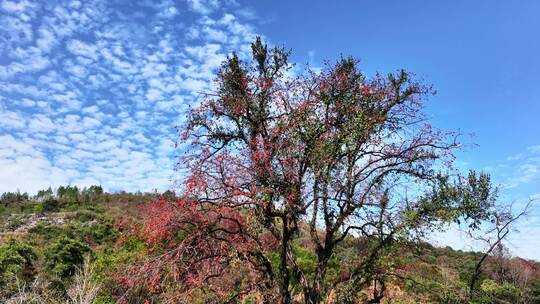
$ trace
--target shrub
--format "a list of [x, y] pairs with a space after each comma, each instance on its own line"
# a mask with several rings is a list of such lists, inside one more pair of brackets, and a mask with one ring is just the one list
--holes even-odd
[[494, 281], [490, 279], [485, 279], [481, 284], [479, 293], [476, 297], [471, 303], [477, 304], [500, 303], [519, 303], [521, 297], [520, 290], [511, 284], [508, 283], [498, 284]]
[[532, 299], [531, 300], [532, 303], [535, 304], [540, 304], [540, 279], [538, 276], [533, 282], [531, 285], [531, 291], [530, 289]]
[[76, 220], [80, 222], [88, 222], [97, 219], [97, 215], [95, 212], [87, 210], [79, 210], [81, 211], [77, 211], [75, 214], [68, 217], [70, 219]]
[[19, 241], [11, 240], [0, 246], [0, 285], [6, 284], [6, 280], [15, 278], [16, 277], [28, 282], [33, 276], [33, 270], [37, 255], [32, 247]]
[[90, 251], [90, 248], [85, 244], [83, 242], [65, 237], [61, 237], [47, 248], [45, 254], [45, 261], [47, 270], [54, 274], [58, 275], [62, 278], [68, 277], [74, 274], [78, 266], [82, 264], [84, 260], [84, 255]]
[[33, 204], [32, 205], [32, 212], [35, 213], [43, 213], [45, 209], [44, 206], [45, 205], [41, 202], [37, 202]]
[[58, 212], [61, 206], [60, 202], [57, 200], [53, 198], [49, 198], [45, 200], [44, 200], [42, 204], [43, 204], [43, 211], [46, 212]]
[[116, 303], [110, 295], [103, 295], [96, 297], [96, 298], [93, 303], [96, 304], [114, 304]]

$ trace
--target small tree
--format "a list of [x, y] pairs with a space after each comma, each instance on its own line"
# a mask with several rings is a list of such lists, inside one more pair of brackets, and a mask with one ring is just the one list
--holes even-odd
[[36, 200], [41, 201], [52, 198], [54, 194], [52, 189], [53, 188], [49, 187], [45, 190], [39, 190], [36, 195], [35, 198]]
[[[512, 205], [509, 205], [504, 208], [500, 208], [489, 213], [489, 225], [484, 230], [480, 230], [480, 235], [469, 230], [469, 234], [471, 238], [477, 241], [483, 242], [487, 248], [477, 262], [469, 284], [469, 298], [474, 300], [479, 278], [482, 273], [482, 268], [490, 256], [495, 254], [498, 259], [504, 259], [504, 251], [503, 242], [514, 227], [513, 226], [520, 218], [526, 214], [532, 202], [530, 199], [523, 209], [523, 210], [516, 214], [512, 212]], [[498, 278], [501, 279], [501, 283], [506, 283], [504, 281], [505, 273], [498, 273]], [[502, 267], [499, 267], [499, 270], [506, 270]]]
[[67, 185], [69, 186], [62, 186], [58, 187], [57, 191], [57, 195], [58, 199], [65, 203], [70, 204], [75, 203], [79, 203], [80, 198], [80, 194], [79, 190], [77, 186], [71, 186]]
[[87, 188], [85, 187], [81, 192], [81, 194], [83, 198], [83, 202], [86, 203], [95, 203], [101, 201], [101, 200], [103, 196], [103, 189], [101, 186], [93, 185]]

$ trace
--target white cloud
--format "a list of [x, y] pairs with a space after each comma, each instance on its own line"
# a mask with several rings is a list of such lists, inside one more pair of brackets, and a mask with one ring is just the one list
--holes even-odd
[[222, 43], [226, 42], [227, 40], [227, 35], [224, 31], [218, 30], [216, 30], [210, 27], [204, 27], [203, 29], [205, 37], [205, 39], [207, 39], [211, 41], [216, 41]]
[[191, 9], [194, 11], [204, 15], [208, 14], [214, 11], [219, 5], [219, 4], [218, 0], [187, 0], [188, 3]]
[[99, 111], [99, 107], [95, 105], [87, 107], [82, 110], [84, 114], [85, 113], [95, 113]]
[[37, 114], [32, 116], [30, 120], [28, 128], [29, 128], [29, 131], [37, 133], [46, 133], [51, 132], [56, 129], [55, 125], [50, 118], [42, 114]]
[[56, 38], [54, 33], [46, 27], [40, 27], [39, 31], [39, 37], [36, 42], [36, 44], [40, 50], [44, 53], [48, 53], [57, 43]]
[[34, 107], [36, 104], [36, 102], [27, 98], [23, 98], [20, 103], [22, 106], [29, 107]]
[[148, 90], [145, 96], [146, 96], [147, 99], [151, 101], [155, 101], [161, 99], [162, 99], [162, 93], [161, 91], [157, 89], [152, 88]]
[[11, 56], [19, 60], [4, 66], [0, 66], [0, 78], [7, 78], [21, 73], [34, 72], [40, 71], [46, 68], [51, 64], [48, 58], [42, 55], [40, 49], [33, 47], [24, 49], [22, 48], [17, 48], [12, 51]]
[[166, 65], [162, 63], [149, 62], [141, 69], [143, 78], [144, 77], [154, 77], [158, 76], [162, 73], [167, 70], [167, 65]]
[[6, 111], [4, 112], [0, 112], [0, 127], [6, 128], [8, 129], [12, 128], [17, 129], [24, 128], [26, 125], [26, 123], [22, 116], [19, 113], [10, 111]]
[[68, 65], [70, 66], [66, 67], [66, 71], [70, 72], [70, 73], [79, 78], [82, 78], [86, 77], [88, 72], [87, 69], [80, 65]]
[[25, 140], [17, 139], [10, 135], [5, 136], [0, 136], [0, 141], [4, 145], [0, 149], [0, 167], [2, 167], [0, 175], [0, 192], [13, 191], [17, 189], [24, 191], [34, 192], [40, 189], [48, 187], [50, 185], [56, 186], [67, 183], [71, 175], [76, 174], [76, 172], [55, 167], [50, 162], [40, 151], [36, 151], [34, 146]]
[[94, 61], [98, 59], [98, 56], [97, 47], [93, 45], [89, 44], [77, 39], [72, 39], [74, 40], [69, 41], [67, 45], [67, 49], [72, 53], [76, 55], [84, 56], [85, 57], [90, 58]]
[[[3, 191], [17, 189], [32, 191], [44, 187], [70, 183], [88, 184], [98, 182], [113, 190], [147, 190], [170, 187], [173, 176], [175, 129], [186, 117], [182, 114], [190, 103], [196, 103], [200, 92], [210, 89], [216, 71], [229, 52], [236, 50], [242, 57], [249, 53], [248, 38], [254, 36], [252, 28], [230, 14], [224, 14], [216, 19], [211, 16], [228, 10], [227, 4], [216, 1], [188, 1], [188, 10], [180, 11], [173, 0], [147, 1], [124, 6], [124, 11], [106, 1], [94, 0], [89, 2], [76, 1], [46, 5], [37, 1], [4, 1], [1, 8], [4, 13], [0, 15], [0, 34], [5, 38], [0, 46], [0, 52], [5, 58], [0, 67], [0, 130], [2, 146], [0, 150], [0, 183]], [[189, 35], [196, 37], [200, 33], [199, 40], [190, 40]]]
[[94, 128], [100, 126], [101, 122], [98, 120], [94, 118], [90, 117], [84, 117], [81, 123], [84, 128], [89, 129]]
[[0, 174], [0, 191], [4, 192], [9, 191], [14, 191], [14, 189], [19, 189], [22, 191], [35, 192], [40, 189], [44, 189], [50, 186], [58, 186], [67, 184], [72, 176], [77, 175], [77, 171], [62, 169], [52, 166], [50, 162], [44, 158], [40, 158], [24, 156], [20, 156], [13, 159], [2, 159], [1, 163], [2, 169], [2, 174]]
[[522, 186], [530, 185], [535, 182], [540, 181], [540, 145], [534, 145], [525, 149], [525, 151], [509, 157], [506, 159], [506, 163], [499, 164], [499, 166], [492, 169], [493, 173], [501, 176], [504, 189], [510, 189]]
[[2, 9], [10, 13], [21, 13], [27, 9], [28, 7], [32, 6], [30, 2], [25, 0], [21, 1], [10, 1], [4, 0], [1, 5]]
[[208, 82], [206, 81], [189, 78], [182, 81], [181, 85], [183, 89], [193, 92], [199, 93], [199, 94], [203, 92], [205, 88], [209, 87], [208, 86]]

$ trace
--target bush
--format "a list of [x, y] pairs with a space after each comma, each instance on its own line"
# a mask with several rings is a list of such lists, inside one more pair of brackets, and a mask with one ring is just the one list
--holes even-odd
[[36, 202], [31, 205], [32, 207], [32, 212], [35, 213], [43, 213], [45, 208], [44, 209], [44, 204], [41, 202]]
[[49, 241], [67, 235], [65, 231], [66, 229], [60, 226], [53, 225], [49, 225], [46, 221], [39, 221], [36, 226], [30, 229], [29, 232], [43, 236], [45, 240]]
[[47, 270], [63, 278], [69, 277], [74, 274], [78, 266], [83, 264], [84, 259], [84, 255], [90, 251], [90, 248], [85, 244], [83, 242], [65, 237], [61, 237], [46, 249], [45, 256], [45, 262]]
[[530, 291], [531, 293], [531, 298], [532, 296], [531, 302], [534, 304], [540, 304], [540, 277], [538, 277], [532, 282]]
[[94, 304], [114, 304], [116, 303], [110, 295], [103, 295], [96, 297], [96, 298], [93, 303]]
[[113, 224], [112, 220], [102, 219], [102, 221], [93, 226], [84, 227], [87, 231], [88, 229], [94, 241], [100, 244], [107, 242], [112, 242], [116, 238], [118, 233]]
[[10, 241], [0, 246], [0, 285], [4, 285], [8, 279], [12, 279], [16, 277], [27, 282], [33, 278], [34, 265], [37, 258], [37, 255], [32, 247], [19, 241], [11, 240]]
[[61, 204], [59, 201], [53, 198], [49, 198], [45, 200], [44, 200], [42, 204], [43, 206], [43, 211], [48, 212], [57, 212], [60, 210]]
[[74, 215], [72, 215], [67, 218], [81, 222], [87, 222], [98, 219], [97, 218], [97, 214], [95, 212], [88, 210], [79, 210], [81, 211], [77, 211]]
[[521, 294], [519, 289], [512, 285], [508, 283], [504, 283], [500, 285], [494, 281], [490, 279], [485, 279], [481, 284], [480, 290], [474, 301], [470, 302], [476, 304], [501, 303], [519, 303], [521, 298]]

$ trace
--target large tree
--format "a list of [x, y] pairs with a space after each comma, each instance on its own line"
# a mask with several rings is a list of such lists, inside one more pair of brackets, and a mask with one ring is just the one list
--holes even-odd
[[[189, 173], [180, 199], [174, 202], [159, 201], [149, 208], [150, 216], [141, 234], [160, 254], [143, 269], [154, 274], [149, 276], [152, 287], [165, 280], [170, 284], [180, 284], [185, 288], [206, 284], [229, 300], [255, 291], [265, 303], [291, 303], [293, 285], [298, 287], [304, 303], [321, 303], [332, 287], [341, 286], [339, 297], [343, 303], [353, 298], [358, 290], [371, 284], [383, 275], [378, 264], [385, 250], [397, 242], [409, 242], [437, 223], [465, 218], [474, 226], [486, 216], [485, 212], [491, 204], [489, 177], [472, 174], [463, 186], [456, 187], [446, 175], [451, 171], [454, 150], [459, 147], [455, 133], [436, 130], [429, 125], [423, 111], [423, 102], [431, 92], [430, 88], [417, 82], [405, 71], [368, 78], [359, 68], [358, 61], [352, 58], [343, 58], [319, 71], [294, 72], [288, 62], [289, 52], [279, 48], [269, 48], [258, 39], [252, 45], [252, 59], [243, 61], [234, 54], [225, 61], [217, 76], [215, 91], [207, 94], [201, 104], [191, 111], [182, 135], [188, 153], [182, 161]], [[329, 281], [327, 274], [328, 264], [338, 245], [351, 236], [365, 239], [362, 255], [342, 266], [342, 274]], [[292, 241], [303, 233], [316, 257], [316, 268], [310, 275], [299, 265]], [[158, 271], [164, 268], [175, 275], [164, 276]], [[248, 272], [233, 277], [236, 268]]]

